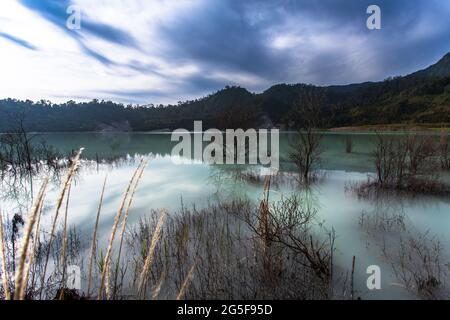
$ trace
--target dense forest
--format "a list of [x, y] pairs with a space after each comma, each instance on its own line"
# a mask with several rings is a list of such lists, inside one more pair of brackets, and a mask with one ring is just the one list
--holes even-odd
[[320, 87], [306, 84], [278, 84], [261, 93], [252, 93], [241, 87], [228, 87], [200, 99], [178, 103], [177, 105], [144, 105], [123, 105], [108, 101], [95, 100], [81, 103], [71, 101], [61, 104], [55, 104], [44, 100], [37, 102], [8, 99], [0, 100], [0, 133], [15, 130], [20, 122], [26, 131], [136, 131], [169, 130], [177, 128], [192, 129], [194, 120], [203, 120], [205, 127], [229, 128], [262, 127], [273, 127], [288, 128], [293, 125], [295, 109], [305, 103], [313, 104], [328, 121], [323, 122], [328, 127], [354, 126], [382, 124], [399, 124], [412, 125], [423, 124], [449, 127], [450, 123], [450, 52], [437, 63], [425, 69], [406, 76], [389, 78], [381, 82], [369, 82], [349, 85]]

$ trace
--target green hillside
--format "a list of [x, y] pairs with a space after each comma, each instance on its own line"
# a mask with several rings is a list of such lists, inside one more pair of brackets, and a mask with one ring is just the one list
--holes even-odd
[[273, 125], [287, 129], [292, 121], [293, 110], [304, 103], [313, 103], [315, 107], [319, 108], [329, 127], [336, 127], [389, 124], [450, 126], [450, 52], [438, 62], [428, 68], [403, 77], [391, 78], [381, 82], [371, 82], [338, 86], [319, 87], [305, 84], [278, 84], [258, 94], [251, 93], [242, 87], [227, 87], [206, 97], [173, 105], [161, 106], [126, 106], [108, 101], [95, 100], [85, 103], [68, 102], [63, 104], [54, 104], [44, 101], [37, 102], [8, 99], [0, 100], [0, 132], [13, 130], [18, 126], [18, 119], [23, 119], [24, 128], [30, 131], [102, 131], [106, 130], [127, 131], [144, 131], [181, 128], [192, 129], [193, 120], [204, 120], [204, 127], [268, 127]]

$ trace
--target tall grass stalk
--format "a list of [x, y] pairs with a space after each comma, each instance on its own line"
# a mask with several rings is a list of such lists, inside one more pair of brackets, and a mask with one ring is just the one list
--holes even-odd
[[196, 264], [197, 263], [194, 263], [188, 273], [184, 281], [176, 298], [176, 300], [180, 300], [184, 297], [186, 290], [190, 283], [193, 277], [194, 272]]
[[99, 203], [96, 219], [92, 237], [91, 250], [89, 263], [88, 272], [88, 278], [87, 295], [90, 296], [91, 283], [92, 277], [92, 269], [94, 257], [94, 255], [96, 251], [96, 244], [97, 232], [99, 221], [103, 200], [104, 194], [107, 178], [107, 176], [105, 176]]
[[113, 300], [116, 297], [118, 274], [122, 249], [123, 245], [124, 233], [125, 235], [127, 221], [130, 209], [137, 189], [139, 182], [141, 179], [146, 166], [148, 162], [148, 160], [144, 160], [144, 161], [141, 166], [140, 170], [133, 187], [132, 193], [129, 200], [122, 224], [122, 228], [120, 236], [120, 243], [118, 251], [117, 261], [116, 265], [114, 285], [113, 294]]
[[48, 181], [46, 177], [41, 187], [32, 209], [26, 225], [24, 231], [21, 248], [19, 252], [19, 256], [18, 263], [15, 276], [15, 285], [14, 300], [23, 300], [25, 297], [25, 289], [23, 285], [24, 274], [25, 266], [26, 259], [27, 259], [30, 240], [37, 217], [40, 210], [40, 205], [42, 204], [42, 200], [44, 196]]
[[65, 213], [63, 229], [63, 241], [62, 245], [61, 254], [62, 274], [62, 278], [61, 285], [63, 290], [60, 290], [60, 294], [59, 299], [62, 300], [64, 299], [65, 285], [66, 262], [66, 258], [67, 238], [67, 228], [68, 212], [70, 195], [71, 189], [71, 185], [69, 185], [66, 201]]
[[103, 267], [100, 283], [98, 295], [98, 299], [102, 298], [103, 289], [105, 289], [107, 298], [110, 299], [109, 276], [109, 266], [111, 258], [112, 250], [113, 245], [118, 226], [120, 222], [125, 204], [132, 186], [135, 180], [143, 161], [142, 159], [138, 167], [135, 171], [128, 185], [123, 198], [119, 209], [116, 215], [113, 227], [111, 233], [106, 253], [104, 258]]
[[[34, 237], [32, 241], [32, 250], [29, 259], [28, 263], [26, 264], [25, 273], [22, 286], [26, 290], [28, 283], [29, 276], [30, 272], [30, 269], [33, 263], [35, 254], [36, 252], [37, 243], [39, 242], [40, 224], [43, 211], [43, 207], [45, 195], [44, 196], [41, 202], [38, 216], [34, 233]], [[31, 283], [33, 284], [34, 282], [34, 276]]]
[[1, 210], [0, 211], [0, 246], [2, 262], [2, 282], [4, 291], [5, 299], [10, 301], [11, 297], [11, 296], [9, 288], [9, 280], [7, 268], [7, 263], [6, 259], [4, 238], [3, 227], [3, 218]]
[[151, 241], [144, 264], [142, 271], [140, 275], [139, 283], [138, 288], [138, 295], [145, 299], [145, 294], [146, 280], [150, 271], [153, 262], [154, 256], [154, 252], [156, 248], [157, 243], [158, 243], [164, 222], [164, 220], [168, 212], [167, 209], [163, 209], [161, 215], [159, 219], [152, 237]]
[[166, 276], [166, 272], [167, 271], [163, 270], [160, 276], [160, 278], [157, 285], [153, 291], [152, 294], [152, 300], [156, 300], [158, 298], [162, 285], [165, 280]]
[[80, 148], [78, 152], [72, 160], [72, 164], [69, 169], [66, 178], [64, 182], [63, 188], [57, 200], [56, 211], [53, 220], [51, 230], [49, 237], [48, 246], [46, 254], [45, 260], [41, 282], [41, 289], [40, 298], [42, 298], [43, 287], [44, 285], [48, 263], [50, 255], [51, 247], [55, 233], [57, 223], [61, 206], [66, 193], [72, 180], [74, 174], [78, 167], [81, 154], [84, 148]]

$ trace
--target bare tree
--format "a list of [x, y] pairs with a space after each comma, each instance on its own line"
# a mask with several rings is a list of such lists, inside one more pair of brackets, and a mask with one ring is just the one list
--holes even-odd
[[[262, 251], [266, 255], [274, 245], [278, 244], [290, 250], [303, 260], [303, 265], [313, 270], [318, 279], [326, 283], [330, 281], [332, 273], [332, 257], [334, 242], [334, 233], [328, 233], [328, 239], [316, 240], [313, 236], [313, 225], [316, 214], [316, 210], [308, 198], [300, 198], [296, 196], [284, 198], [279, 201], [269, 204], [270, 179], [265, 182], [263, 199], [260, 204], [259, 210], [255, 211], [248, 211], [241, 213], [240, 217], [261, 240]], [[273, 256], [268, 259], [270, 265], [273, 260]]]
[[378, 134], [375, 148], [373, 154], [377, 171], [378, 183], [382, 185], [402, 186], [410, 182], [415, 179], [431, 175], [436, 168], [436, 160], [435, 162], [436, 149], [432, 137], [428, 137], [413, 135], [402, 137], [395, 137], [385, 136]]
[[300, 182], [306, 184], [313, 182], [317, 177], [317, 173], [315, 170], [320, 162], [320, 157], [322, 152], [321, 147], [321, 142], [324, 135], [317, 130], [327, 125], [325, 119], [322, 114], [321, 107], [323, 105], [324, 97], [320, 92], [312, 90], [307, 93], [303, 94], [294, 110], [294, 125], [297, 132], [294, 141], [291, 141], [291, 148], [290, 157], [296, 166], [300, 176]]
[[57, 158], [62, 156], [55, 150], [43, 141], [39, 143], [35, 142], [36, 136], [27, 132], [24, 124], [25, 120], [25, 114], [21, 114], [15, 117], [17, 122], [16, 128], [0, 135], [0, 169], [4, 172], [7, 168], [13, 175], [18, 177], [31, 175], [39, 170], [39, 166], [42, 160], [50, 167], [57, 170]]
[[439, 179], [438, 171], [440, 170], [439, 155], [439, 149], [432, 136], [422, 136], [417, 134], [404, 136], [391, 136], [378, 134], [373, 152], [374, 163], [376, 170], [376, 178], [374, 182], [372, 179], [358, 187], [359, 191], [369, 191], [369, 189], [390, 189], [437, 194], [448, 194], [450, 191], [450, 187], [444, 183]]
[[19, 170], [30, 171], [32, 170], [32, 157], [31, 153], [32, 149], [31, 143], [32, 137], [28, 135], [24, 127], [24, 116], [19, 116], [17, 128], [9, 132], [0, 135], [0, 145], [2, 145], [2, 150], [0, 150], [0, 167], [9, 166], [15, 172]]

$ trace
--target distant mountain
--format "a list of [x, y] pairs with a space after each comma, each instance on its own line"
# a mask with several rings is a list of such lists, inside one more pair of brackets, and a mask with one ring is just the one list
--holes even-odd
[[435, 64], [423, 70], [421, 70], [410, 75], [411, 76], [415, 76], [436, 77], [444, 77], [450, 75], [450, 52], [449, 52], [440, 60]]
[[308, 103], [318, 108], [330, 127], [381, 124], [432, 124], [450, 126], [450, 52], [434, 65], [406, 76], [390, 78], [380, 82], [368, 82], [356, 84], [328, 86], [323, 87], [304, 84], [277, 84], [258, 94], [252, 93], [244, 88], [234, 86], [225, 88], [200, 99], [164, 106], [126, 106], [108, 101], [95, 100], [85, 103], [68, 102], [63, 104], [54, 104], [44, 101], [36, 102], [11, 99], [0, 100], [0, 132], [11, 131], [17, 127], [21, 118], [25, 129], [31, 131], [102, 131], [117, 128], [117, 124], [126, 124], [127, 131], [145, 131], [180, 128], [192, 129], [194, 120], [203, 120], [204, 128], [268, 127], [275, 126], [287, 128], [292, 124], [295, 109], [300, 105]]

